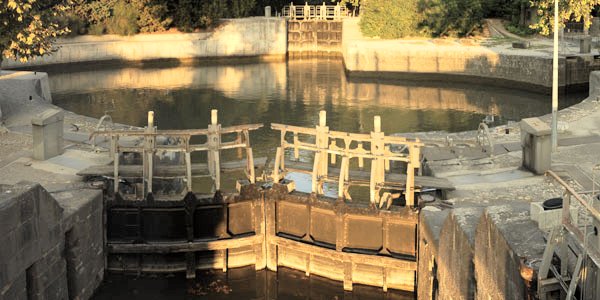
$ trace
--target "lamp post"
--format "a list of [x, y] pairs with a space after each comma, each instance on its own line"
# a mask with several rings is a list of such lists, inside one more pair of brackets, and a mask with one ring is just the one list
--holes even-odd
[[559, 0], [554, 0], [554, 38], [553, 61], [553, 74], [552, 97], [552, 119], [551, 130], [552, 150], [553, 152], [557, 150], [557, 121], [558, 99], [558, 38], [559, 24], [558, 20], [559, 16]]

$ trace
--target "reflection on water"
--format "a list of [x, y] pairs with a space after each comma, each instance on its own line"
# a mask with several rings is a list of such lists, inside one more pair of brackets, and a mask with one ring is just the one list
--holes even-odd
[[[373, 116], [382, 115], [382, 129], [387, 133], [396, 133], [441, 130], [452, 132], [474, 130], [486, 116], [494, 116], [494, 125], [550, 113], [550, 96], [503, 88], [440, 82], [407, 81], [357, 82], [347, 80], [340, 60], [310, 59], [273, 63], [253, 63], [218, 65], [180, 66], [154, 64], [140, 68], [126, 67], [96, 69], [92, 66], [79, 66], [56, 72], [50, 71], [50, 83], [54, 101], [57, 105], [80, 114], [99, 117], [108, 111], [115, 122], [145, 126], [147, 110], [155, 110], [155, 120], [160, 129], [206, 128], [210, 117], [210, 109], [219, 109], [219, 120], [224, 126], [247, 123], [264, 123], [265, 127], [251, 135], [255, 157], [272, 156], [279, 142], [278, 132], [269, 130], [269, 123], [273, 122], [312, 127], [317, 124], [319, 110], [327, 110], [329, 127], [338, 131], [369, 132], [372, 128]], [[296, 278], [283, 272], [275, 281], [262, 279], [273, 275], [269, 272], [236, 273], [230, 270], [222, 281], [233, 287], [231, 294], [207, 293], [214, 298], [236, 299], [241, 298], [304, 298], [324, 294], [324, 299], [342, 299], [341, 284]], [[168, 297], [183, 298], [186, 294], [185, 281], [181, 279], [147, 278], [135, 280], [111, 276], [98, 295], [97, 299], [129, 299], [133, 298], [156, 299]], [[562, 107], [572, 105], [586, 97], [583, 93], [560, 98]], [[366, 289], [367, 298], [383, 298], [383, 294]], [[225, 160], [234, 158], [235, 153], [224, 153]], [[265, 284], [277, 285], [277, 289], [273, 292]], [[310, 281], [309, 289], [304, 287]]]
[[[319, 110], [325, 109], [328, 113], [328, 126], [340, 131], [367, 132], [372, 129], [372, 117], [381, 114], [383, 130], [389, 133], [441, 130], [452, 132], [474, 130], [486, 115], [495, 115], [495, 125], [548, 113], [551, 107], [549, 96], [511, 89], [453, 83], [396, 81], [357, 83], [346, 80], [342, 63], [338, 60], [310, 59], [273, 63], [257, 63], [236, 65], [170, 66], [156, 66], [141, 68], [125, 68], [74, 70], [50, 74], [50, 83], [55, 103], [67, 109], [98, 118], [108, 110], [115, 121], [135, 125], [145, 125], [146, 111], [154, 109], [159, 127], [163, 129], [190, 128], [205, 128], [209, 122], [210, 108], [219, 109], [221, 122], [225, 125], [248, 123], [266, 123], [277, 122], [305, 126], [315, 126]], [[278, 138], [267, 126], [252, 137], [257, 155], [262, 156], [274, 149]], [[576, 94], [561, 99], [561, 105], [567, 106], [582, 100], [586, 95]]]
[[[253, 267], [230, 269], [226, 274], [219, 270], [199, 271], [195, 280], [186, 281], [183, 274], [171, 277], [158, 276], [154, 278], [146, 277], [135, 278], [119, 275], [113, 275], [109, 277], [96, 293], [93, 299], [100, 300], [108, 299], [118, 300], [142, 299], [146, 300], [163, 299], [262, 299], [266, 300], [283, 299], [321, 299], [325, 300], [344, 299], [369, 299], [408, 300], [417, 299], [414, 294], [393, 290], [384, 293], [381, 288], [358, 285], [353, 286], [352, 297], [345, 297], [342, 283], [315, 276], [306, 277], [303, 272], [293, 270], [280, 266], [277, 273], [269, 271], [255, 271]], [[117, 295], [116, 291], [120, 291]]]

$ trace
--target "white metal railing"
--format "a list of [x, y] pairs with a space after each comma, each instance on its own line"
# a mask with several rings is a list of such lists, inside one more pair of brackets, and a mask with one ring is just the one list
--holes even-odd
[[346, 7], [338, 4], [336, 5], [325, 5], [325, 3], [316, 6], [307, 4], [303, 5], [295, 5], [292, 3], [283, 7], [282, 13], [283, 17], [289, 18], [293, 20], [339, 20], [343, 18], [348, 16], [348, 11]]

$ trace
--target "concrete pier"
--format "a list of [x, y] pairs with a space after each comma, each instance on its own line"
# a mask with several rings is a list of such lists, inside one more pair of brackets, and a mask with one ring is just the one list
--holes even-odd
[[101, 191], [91, 191], [79, 190], [76, 195], [66, 192], [51, 194], [39, 184], [28, 182], [21, 182], [14, 185], [0, 185], [0, 192], [0, 262], [0, 299], [88, 299], [103, 280], [104, 274], [103, 212]]

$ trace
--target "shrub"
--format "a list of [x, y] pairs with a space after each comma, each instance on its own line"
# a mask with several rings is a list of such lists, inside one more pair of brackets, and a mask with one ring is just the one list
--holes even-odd
[[157, 32], [166, 30], [171, 25], [173, 18], [168, 15], [168, 9], [166, 1], [154, 0], [131, 0], [131, 4], [136, 8], [139, 13], [139, 17], [137, 23], [140, 32]]
[[89, 26], [88, 30], [88, 34], [93, 35], [101, 35], [105, 33], [106, 33], [106, 26], [103, 24], [93, 24]]
[[476, 31], [481, 29], [484, 13], [481, 0], [421, 0], [420, 9], [424, 15], [424, 20], [421, 24], [424, 31], [434, 36], [467, 36], [471, 35]]
[[247, 17], [256, 5], [257, 4], [255, 0], [229, 0], [227, 13], [225, 17], [234, 18], [238, 18]]
[[372, 37], [376, 36], [387, 39], [400, 38], [419, 34], [419, 25], [422, 21], [422, 16], [419, 12], [418, 0], [363, 0], [361, 8], [361, 14], [360, 27], [363, 33], [367, 36]]
[[139, 28], [137, 22], [139, 16], [138, 12], [135, 7], [122, 0], [117, 2], [113, 9], [112, 16], [107, 20], [107, 24], [106, 28], [108, 33], [114, 34], [125, 35], [132, 35], [138, 32]]

